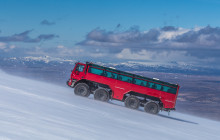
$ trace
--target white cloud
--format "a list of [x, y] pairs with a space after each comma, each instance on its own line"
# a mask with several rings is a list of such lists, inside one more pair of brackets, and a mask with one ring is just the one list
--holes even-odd
[[203, 34], [199, 36], [197, 42], [199, 45], [204, 45], [202, 46], [206, 45], [204, 46], [210, 46], [215, 45], [215, 41], [213, 40], [211, 40], [207, 39], [211, 36], [209, 35], [203, 35]]
[[120, 53], [116, 54], [117, 58], [124, 59], [133, 59], [138, 60], [136, 59], [143, 60], [150, 60], [152, 56], [152, 54], [151, 54], [145, 50], [141, 50], [141, 51], [134, 53], [135, 52], [131, 52], [131, 50], [127, 48], [123, 49]]
[[189, 31], [190, 31], [190, 29], [178, 28], [178, 30], [166, 31], [161, 31], [161, 33], [159, 37], [158, 38], [159, 42], [161, 42], [165, 40], [170, 40], [174, 39], [178, 36], [183, 34]]
[[119, 53], [115, 56], [120, 59], [141, 60], [148, 60], [161, 61], [165, 62], [172, 61], [181, 61], [196, 60], [196, 58], [188, 55], [186, 51], [153, 51], [141, 50], [136, 52], [132, 52], [130, 49], [126, 48]]
[[103, 53], [91, 53], [89, 55], [92, 57], [98, 58], [96, 57], [103, 57], [107, 55]]
[[8, 48], [13, 49], [17, 47], [14, 45], [12, 45]]
[[64, 46], [62, 45], [58, 45], [57, 48], [60, 49], [64, 48]]
[[0, 42], [0, 49], [2, 49], [2, 50], [6, 48], [6, 43]]
[[3, 50], [4, 52], [8, 52], [14, 49], [15, 48], [17, 47], [15, 45], [11, 45], [9, 46], [8, 44], [1, 42], [0, 43], [0, 50]]

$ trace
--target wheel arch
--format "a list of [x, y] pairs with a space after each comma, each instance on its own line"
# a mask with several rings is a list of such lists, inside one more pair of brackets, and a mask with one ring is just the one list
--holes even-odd
[[94, 91], [100, 88], [105, 90], [109, 93], [109, 97], [111, 97], [113, 92], [113, 91], [110, 87], [110, 86], [105, 84], [99, 83], [92, 81], [84, 79], [82, 79], [78, 81], [74, 84], [73, 88], [74, 87], [79, 83], [85, 83], [89, 86], [91, 91]]
[[80, 79], [82, 80], [77, 80], [79, 81], [75, 82], [73, 88], [79, 83], [84, 83], [88, 84], [88, 81], [85, 79]]
[[159, 106], [162, 107], [163, 107], [163, 103], [159, 98], [151, 96], [145, 94], [137, 93], [139, 92], [130, 91], [128, 92], [125, 94], [124, 93], [123, 100], [121, 101], [125, 101], [126, 98], [130, 96], [135, 96], [139, 98], [141, 102], [141, 104], [145, 104], [147, 101], [147, 100], [151, 101], [158, 102]]

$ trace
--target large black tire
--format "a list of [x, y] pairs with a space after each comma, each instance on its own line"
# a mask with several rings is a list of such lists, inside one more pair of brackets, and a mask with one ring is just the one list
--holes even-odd
[[147, 102], [144, 106], [144, 110], [149, 113], [154, 114], [158, 114], [159, 110], [159, 105], [157, 103], [153, 102]]
[[139, 105], [140, 105], [140, 101], [137, 97], [133, 96], [130, 96], [126, 98], [125, 101], [125, 106], [132, 109], [138, 109]]
[[89, 86], [87, 84], [83, 83], [79, 83], [75, 86], [74, 91], [75, 95], [86, 97], [88, 97], [90, 95]]
[[105, 102], [109, 101], [109, 93], [104, 89], [97, 89], [94, 94], [94, 99], [97, 100]]

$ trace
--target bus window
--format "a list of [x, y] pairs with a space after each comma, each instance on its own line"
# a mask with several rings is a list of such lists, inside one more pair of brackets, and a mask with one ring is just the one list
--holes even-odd
[[111, 78], [116, 79], [117, 79], [117, 75], [119, 75], [115, 73], [111, 73]]
[[95, 74], [104, 76], [102, 75], [104, 75], [104, 71], [103, 70], [91, 67], [89, 68], [89, 72]]
[[82, 65], [78, 64], [76, 68], [76, 71], [83, 72], [84, 68], [84, 65]]
[[113, 78], [113, 79], [117, 79], [117, 74], [112, 72], [106, 71], [106, 77]]
[[171, 88], [170, 87], [164, 86], [163, 87], [162, 91], [167, 92], [169, 92], [167, 91]]
[[160, 90], [161, 90], [162, 86], [158, 84], [155, 84], [155, 89]]
[[106, 77], [112, 78], [112, 73], [108, 71], [106, 71]]
[[155, 89], [155, 83], [147, 82], [149, 83], [148, 86], [149, 87]]
[[168, 91], [169, 93], [176, 94], [176, 90], [178, 89], [175, 88], [170, 88]]
[[166, 87], [168, 86], [163, 86], [163, 87], [162, 91], [174, 94], [176, 94], [176, 90], [178, 90], [176, 88]]
[[135, 78], [134, 80], [134, 84], [143, 86], [147, 86], [147, 81], [142, 80], [138, 79]]
[[132, 77], [130, 77], [123, 75], [118, 75], [118, 80], [124, 81], [127, 82], [132, 83]]

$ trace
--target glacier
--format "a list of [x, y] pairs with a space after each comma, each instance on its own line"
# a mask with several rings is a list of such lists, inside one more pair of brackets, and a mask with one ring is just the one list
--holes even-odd
[[143, 111], [143, 109], [135, 110], [129, 109], [124, 107], [123, 102], [113, 101], [106, 103], [94, 100], [91, 94], [90, 98], [85, 98], [74, 95], [73, 89], [66, 86], [61, 86], [40, 81], [34, 80], [36, 78], [28, 79], [10, 75], [0, 70], [0, 140], [46, 140], [50, 139], [57, 140], [110, 140], [114, 139], [119, 140], [128, 140], [132, 139], [139, 140], [147, 139], [156, 140], [168, 140], [172, 139], [179, 140], [204, 140], [211, 139], [220, 140], [220, 122], [193, 116], [177, 112], [171, 112], [169, 116], [166, 112], [161, 112], [157, 115], [148, 114]]

